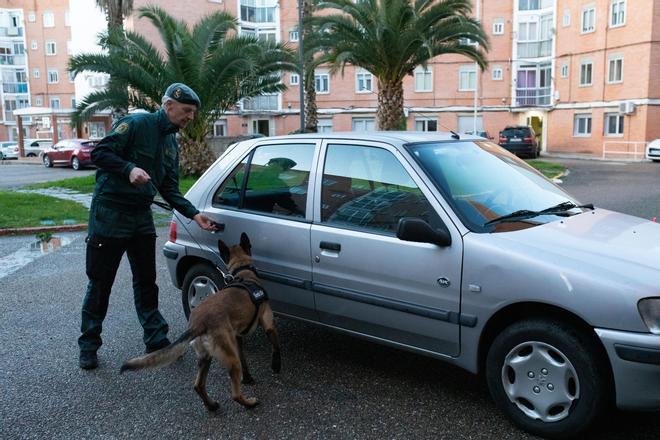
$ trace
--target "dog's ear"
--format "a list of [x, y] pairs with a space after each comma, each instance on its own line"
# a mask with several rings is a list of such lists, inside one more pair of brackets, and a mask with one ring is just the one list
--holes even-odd
[[251, 244], [249, 238], [245, 232], [244, 231], [241, 235], [240, 240], [240, 244], [241, 248], [245, 251], [246, 254], [251, 256]]
[[221, 240], [218, 240], [218, 248], [222, 259], [225, 264], [228, 264], [229, 262], [230, 251], [228, 246]]

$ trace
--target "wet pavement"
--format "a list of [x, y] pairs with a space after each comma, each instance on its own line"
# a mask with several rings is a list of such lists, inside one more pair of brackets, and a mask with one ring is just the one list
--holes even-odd
[[67, 246], [76, 239], [84, 236], [84, 233], [56, 233], [49, 240], [43, 241], [39, 239], [34, 235], [28, 235], [7, 237], [0, 240], [0, 280], [36, 260], [46, 255], [57, 251]]

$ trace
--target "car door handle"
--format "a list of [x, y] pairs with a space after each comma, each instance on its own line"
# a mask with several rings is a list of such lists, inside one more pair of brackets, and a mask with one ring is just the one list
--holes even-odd
[[329, 242], [325, 241], [321, 241], [320, 244], [320, 248], [323, 249], [339, 252], [341, 251], [341, 245], [338, 243]]
[[219, 223], [212, 220], [211, 222], [214, 227], [216, 228], [216, 232], [224, 232], [225, 228], [225, 224], [223, 223]]

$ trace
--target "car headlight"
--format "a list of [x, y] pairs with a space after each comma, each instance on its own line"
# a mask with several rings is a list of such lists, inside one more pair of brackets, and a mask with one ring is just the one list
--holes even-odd
[[660, 335], [660, 298], [646, 298], [638, 301], [638, 309], [643, 321], [649, 329], [651, 333]]

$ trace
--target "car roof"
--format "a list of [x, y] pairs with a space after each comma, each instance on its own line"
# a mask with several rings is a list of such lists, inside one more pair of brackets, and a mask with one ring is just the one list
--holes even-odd
[[479, 136], [460, 134], [460, 139], [452, 138], [453, 134], [449, 132], [431, 132], [397, 131], [369, 131], [365, 132], [342, 132], [297, 134], [253, 139], [259, 141], [263, 140], [306, 139], [335, 139], [365, 141], [378, 141], [403, 144], [408, 143], [435, 142], [440, 141], [475, 140], [483, 140]]

